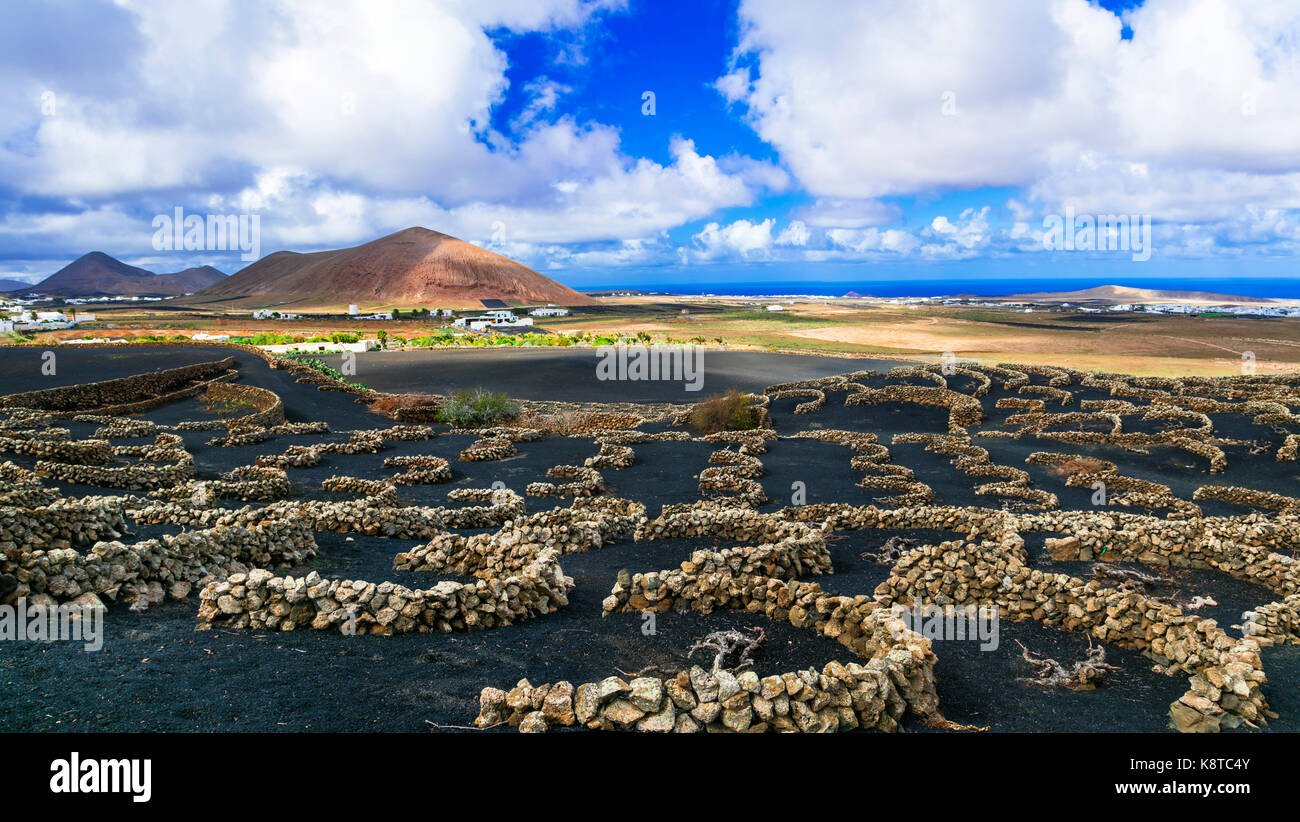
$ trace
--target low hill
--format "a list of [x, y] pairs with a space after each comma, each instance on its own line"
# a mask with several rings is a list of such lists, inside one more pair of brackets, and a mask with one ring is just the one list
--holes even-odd
[[200, 290], [224, 279], [226, 275], [211, 266], [192, 268], [171, 274], [157, 275], [151, 271], [125, 263], [97, 250], [84, 255], [35, 285], [23, 283], [21, 291], [63, 297], [143, 296], [175, 296]]
[[1106, 285], [1087, 289], [1069, 292], [1044, 292], [1009, 295], [998, 299], [1043, 303], [1057, 303], [1132, 304], [1173, 303], [1193, 305], [1257, 305], [1274, 304], [1279, 301], [1263, 298], [1184, 290], [1162, 290], [1135, 288], [1114, 285]]
[[159, 280], [165, 280], [167, 286], [177, 294], [186, 294], [195, 293], [225, 280], [228, 276], [223, 272], [210, 265], [194, 267], [173, 273], [158, 275]]
[[513, 260], [442, 233], [415, 226], [355, 247], [310, 253], [277, 251], [186, 300], [189, 304], [228, 307], [281, 306], [300, 308], [334, 307], [354, 303], [366, 307], [411, 306], [479, 308], [483, 299], [566, 305], [590, 305], [595, 301]]
[[31, 283], [10, 279], [0, 278], [0, 293], [14, 291], [25, 290], [31, 287]]
[[84, 255], [70, 263], [44, 280], [27, 288], [30, 292], [64, 297], [121, 296], [137, 296], [152, 295], [156, 293], [151, 287], [156, 279], [153, 272], [124, 263], [102, 252], [96, 251]]

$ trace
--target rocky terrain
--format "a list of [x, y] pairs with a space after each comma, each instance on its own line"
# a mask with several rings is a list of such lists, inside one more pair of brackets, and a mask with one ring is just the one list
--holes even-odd
[[7, 730], [425, 730], [706, 732], [989, 731], [1154, 731], [1250, 733], [1300, 729], [1300, 564], [1300, 498], [1295, 497], [1300, 378], [1139, 378], [1039, 366], [953, 364], [825, 373], [817, 360], [749, 396], [760, 428], [704, 436], [692, 430], [677, 387], [665, 385], [662, 403], [521, 402], [519, 419], [480, 429], [395, 420], [367, 407], [383, 394], [342, 385], [309, 368], [235, 347], [135, 347], [60, 351], [57, 375], [40, 384], [40, 350], [8, 349], [0, 370], [0, 546], [0, 595], [6, 603], [105, 609], [104, 649], [88, 653], [70, 642], [0, 642], [0, 726]]

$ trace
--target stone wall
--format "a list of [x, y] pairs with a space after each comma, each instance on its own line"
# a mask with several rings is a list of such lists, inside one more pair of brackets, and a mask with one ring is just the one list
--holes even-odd
[[518, 572], [535, 561], [548, 549], [565, 554], [596, 550], [621, 536], [633, 533], [645, 516], [644, 506], [630, 501], [611, 498], [578, 498], [569, 508], [559, 508], [507, 521], [497, 532], [466, 537], [458, 534], [441, 534], [427, 544], [396, 555], [393, 562], [396, 570], [498, 577]]
[[553, 612], [566, 605], [574, 582], [562, 573], [555, 550], [547, 550], [517, 575], [466, 582], [443, 581], [428, 589], [416, 590], [390, 582], [377, 583], [355, 580], [322, 580], [315, 571], [304, 577], [277, 577], [261, 568], [207, 585], [200, 593], [199, 628], [223, 627], [280, 630], [307, 628], [355, 634], [392, 634], [435, 631], [445, 632], [479, 630], [508, 626], [529, 618]]
[[895, 565], [892, 577], [877, 588], [876, 598], [880, 603], [996, 606], [1004, 617], [1015, 620], [1032, 619], [1074, 631], [1082, 631], [1103, 641], [1143, 651], [1172, 671], [1190, 673], [1190, 690], [1171, 706], [1171, 722], [1178, 731], [1210, 731], [1265, 722], [1267, 705], [1261, 688], [1267, 681], [1258, 656], [1259, 645], [1253, 638], [1233, 639], [1212, 621], [1181, 613], [1179, 609], [1132, 592], [1105, 587], [1102, 583], [1028, 568], [1020, 535], [1012, 533], [995, 542], [956, 541], [919, 547], [904, 554]]
[[967, 540], [921, 546], [896, 563], [894, 575], [875, 592], [881, 604], [924, 602], [938, 604], [997, 605], [1004, 616], [1014, 619], [1035, 619], [1139, 650], [1159, 660], [1171, 674], [1180, 670], [1191, 675], [1191, 689], [1171, 709], [1171, 721], [1179, 731], [1209, 731], [1264, 722], [1266, 707], [1260, 687], [1265, 683], [1256, 638], [1235, 639], [1216, 627], [1213, 621], [1185, 614], [1173, 606], [1062, 574], [1049, 574], [1027, 567], [1021, 532], [1046, 531], [1069, 535], [1047, 541], [1047, 551], [1055, 560], [1139, 561], [1143, 563], [1213, 568], [1269, 588], [1285, 598], [1255, 610], [1258, 636], [1267, 642], [1296, 642], [1293, 626], [1300, 623], [1300, 561], [1276, 550], [1300, 543], [1300, 518], [1292, 515], [1170, 519], [1112, 512], [1060, 511], [1026, 514], [944, 506], [925, 506], [891, 510], [835, 504], [786, 508], [781, 514], [796, 520], [823, 522], [829, 528], [927, 528], [968, 534]]
[[566, 483], [539, 482], [529, 483], [526, 487], [527, 496], [550, 497], [585, 497], [601, 493], [604, 489], [603, 477], [596, 469], [584, 466], [560, 465], [548, 469], [547, 477], [567, 479]]
[[58, 601], [69, 601], [87, 593], [128, 602], [139, 610], [166, 597], [185, 598], [193, 585], [252, 567], [272, 567], [295, 564], [315, 554], [315, 539], [302, 519], [266, 520], [250, 527], [229, 526], [172, 535], [131, 544], [116, 542], [97, 542], [84, 554], [71, 548], [35, 549], [20, 548], [13, 558], [0, 560], [0, 572], [13, 574], [19, 580], [17, 595], [46, 594]]
[[234, 366], [233, 356], [220, 360], [99, 382], [52, 388], [0, 396], [0, 408], [24, 407], [59, 413], [87, 411], [108, 407], [149, 401], [153, 398], [184, 388], [189, 383], [209, 379], [229, 372]]
[[463, 462], [484, 461], [496, 461], [510, 458], [518, 453], [513, 442], [509, 437], [487, 437], [478, 439], [459, 453], [459, 460]]
[[279, 425], [285, 422], [284, 406], [280, 397], [272, 391], [254, 386], [229, 383], [214, 383], [207, 388], [206, 396], [210, 401], [246, 405], [256, 410], [252, 413], [232, 419], [227, 422], [227, 427], [233, 430], [263, 428]]
[[0, 451], [30, 456], [72, 465], [101, 466], [112, 462], [114, 454], [110, 445], [105, 439], [70, 440], [67, 429], [48, 429], [29, 436], [13, 436], [22, 432], [10, 432], [10, 436], [0, 436]]
[[598, 454], [585, 460], [583, 466], [598, 469], [620, 469], [629, 467], [635, 462], [635, 455], [633, 450], [630, 446], [607, 442], [602, 439], [597, 441], [599, 445], [599, 450]]
[[0, 555], [19, 550], [42, 550], [85, 546], [104, 539], [116, 539], [128, 530], [122, 499], [113, 497], [86, 497], [71, 499], [56, 499], [37, 506], [0, 506]]
[[567, 681], [535, 686], [522, 679], [510, 692], [486, 687], [480, 695], [480, 713], [474, 724], [482, 728], [507, 723], [524, 732], [544, 732], [550, 728], [579, 725], [590, 729], [650, 732], [822, 733], [862, 729], [896, 730], [907, 709], [926, 710], [930, 694], [924, 692], [925, 672], [918, 673], [916, 661], [905, 659], [901, 647], [900, 653], [868, 660], [866, 664], [830, 662], [819, 672], [812, 669], [762, 677], [752, 671], [711, 673], [698, 666], [664, 678], [645, 676], [626, 679], [616, 676], [574, 687]]
[[78, 465], [49, 460], [39, 460], [35, 466], [35, 471], [39, 474], [62, 482], [130, 490], [147, 490], [169, 488], [185, 482], [194, 476], [194, 465], [192, 456], [182, 449], [170, 449], [175, 462], [168, 464], [156, 464], [149, 462], [118, 466]]
[[[868, 662], [851, 668], [832, 661], [819, 676], [815, 671], [762, 678], [748, 672], [735, 675], [721, 670], [704, 677], [702, 668], [671, 678], [676, 697], [654, 698], [666, 682], [640, 677], [636, 687], [612, 678], [574, 690], [574, 719], [594, 729], [630, 729], [646, 731], [830, 731], [862, 727], [894, 730], [907, 710], [928, 720], [939, 719], [933, 672], [935, 658], [928, 641], [909, 629], [901, 619], [868, 598], [829, 596], [817, 584], [797, 581], [800, 575], [829, 573], [830, 563], [823, 530], [746, 509], [705, 503], [672, 507], [637, 531], [639, 537], [707, 535], [716, 539], [772, 539], [756, 546], [697, 551], [676, 569], [633, 574], [624, 570], [603, 605], [604, 612], [666, 610], [709, 612], [722, 608], [758, 613], [836, 640]], [[561, 717], [529, 716], [518, 693], [504, 697], [488, 688], [481, 697], [480, 725], [510, 720], [525, 730], [543, 730]]]

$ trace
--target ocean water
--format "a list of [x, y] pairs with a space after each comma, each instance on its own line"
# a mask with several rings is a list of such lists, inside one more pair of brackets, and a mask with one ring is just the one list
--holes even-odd
[[922, 297], [964, 294], [993, 297], [1024, 293], [1076, 291], [1106, 285], [1118, 285], [1142, 289], [1196, 291], [1262, 298], [1300, 299], [1300, 276], [1292, 278], [1136, 278], [1119, 280], [1112, 278], [938, 279], [931, 280], [909, 279], [894, 281], [819, 281], [813, 280], [749, 282], [637, 283], [615, 283], [602, 286], [582, 286], [583, 291], [634, 290], [655, 293], [696, 295], [711, 294], [754, 296], [802, 295], [839, 296], [852, 291], [865, 296], [886, 297]]

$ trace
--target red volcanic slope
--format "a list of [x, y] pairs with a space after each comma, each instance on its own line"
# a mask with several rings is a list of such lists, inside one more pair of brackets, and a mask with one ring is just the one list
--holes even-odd
[[311, 253], [276, 252], [250, 265], [221, 282], [188, 299], [193, 304], [319, 306], [358, 305], [448, 307], [479, 306], [484, 299], [568, 305], [589, 305], [595, 301], [510, 259], [444, 234], [415, 226], [356, 247]]

